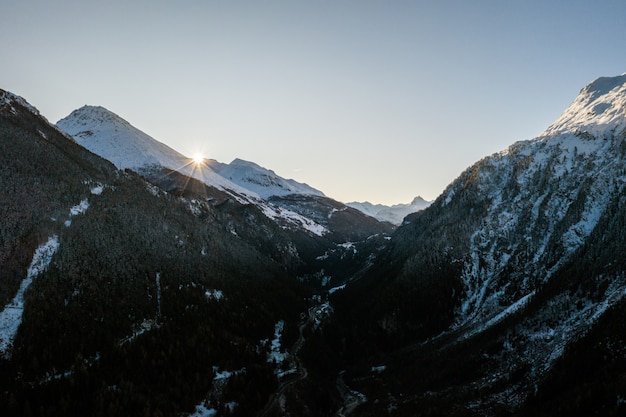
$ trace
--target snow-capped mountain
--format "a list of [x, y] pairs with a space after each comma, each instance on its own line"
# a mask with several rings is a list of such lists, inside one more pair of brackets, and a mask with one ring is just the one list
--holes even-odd
[[83, 106], [57, 122], [57, 127], [71, 136], [78, 143], [94, 153], [110, 161], [119, 169], [124, 169], [128, 168], [143, 174], [155, 169], [168, 168], [179, 172], [222, 190], [230, 190], [240, 193], [246, 193], [246, 190], [227, 180], [213, 170], [210, 164], [197, 164], [192, 159], [185, 156], [141, 131], [116, 114], [100, 106]]
[[292, 179], [286, 179], [279, 176], [273, 171], [262, 167], [253, 162], [247, 161], [240, 159], [235, 159], [230, 164], [226, 164], [217, 162], [211, 165], [214, 170], [225, 178], [242, 187], [252, 191], [262, 198], [266, 199], [273, 196], [283, 196], [293, 194], [305, 195], [324, 196], [324, 193], [306, 184], [300, 183]]
[[[425, 210], [408, 216], [393, 236], [388, 257], [380, 259], [369, 277], [376, 302], [369, 300], [360, 312], [376, 311], [366, 323], [377, 322], [381, 332], [388, 336], [420, 342], [420, 348], [450, 361], [449, 348], [474, 341], [503, 347], [490, 353], [491, 361], [480, 360], [488, 371], [458, 387], [458, 392], [482, 392], [473, 404], [474, 410], [492, 410], [505, 397], [510, 405], [520, 406], [541, 379], [547, 375], [569, 346], [591, 330], [605, 312], [621, 305], [626, 294], [626, 270], [620, 226], [626, 215], [624, 201], [626, 191], [626, 75], [598, 79], [586, 86], [558, 120], [537, 138], [516, 143], [503, 151], [485, 158], [466, 170]], [[451, 393], [442, 391], [428, 398], [445, 398]], [[379, 284], [391, 276], [397, 277], [389, 284]]]
[[[213, 159], [207, 159], [198, 163], [144, 133], [116, 114], [102, 107], [94, 106], [84, 106], [58, 122], [57, 127], [72, 137], [77, 142], [96, 154], [111, 161], [120, 169], [128, 168], [140, 173], [156, 183], [166, 188], [166, 183], [172, 182], [171, 170], [196, 179], [209, 186], [225, 192], [232, 198], [244, 204], [252, 204], [258, 207], [264, 215], [284, 227], [303, 230], [311, 234], [320, 236], [331, 232], [327, 227], [312, 219], [299, 213], [298, 207], [289, 209], [270, 202], [270, 198], [294, 195], [305, 196], [304, 200], [315, 197], [326, 198], [322, 192], [297, 181], [280, 177], [273, 171], [262, 167], [252, 162], [236, 159], [229, 164], [219, 162]], [[368, 226], [364, 228], [375, 233], [390, 228], [377, 226], [372, 229], [372, 223], [367, 221]], [[346, 227], [336, 225], [340, 230]], [[332, 199], [328, 204], [336, 204]]]
[[243, 194], [254, 199], [258, 197], [266, 199], [272, 196], [282, 196], [293, 194], [324, 196], [322, 192], [297, 181], [280, 177], [273, 171], [262, 167], [252, 162], [236, 159], [229, 164], [219, 162], [213, 159], [206, 159], [199, 164], [136, 128], [116, 114], [100, 106], [83, 106], [57, 122], [57, 127], [68, 134], [84, 147], [112, 162], [120, 169], [128, 168], [143, 174], [149, 174], [153, 171], [163, 168], [174, 170], [222, 190], [233, 190], [239, 195]]
[[[461, 278], [465, 292], [457, 318], [457, 327], [496, 317], [512, 305], [530, 295], [538, 282], [546, 282], [586, 241], [615, 195], [623, 189], [626, 178], [624, 167], [626, 163], [626, 75], [610, 78], [601, 78], [586, 86], [559, 119], [537, 138], [516, 143], [503, 151], [485, 158], [471, 167], [455, 180], [433, 204], [444, 213], [465, 207], [471, 202], [472, 209], [465, 220], [472, 225], [465, 233], [468, 238], [461, 253], [458, 247], [449, 250], [462, 260]], [[417, 218], [414, 214], [405, 220], [408, 230]], [[540, 269], [536, 265], [549, 265]]]
[[370, 216], [382, 221], [386, 221], [395, 225], [400, 225], [406, 216], [424, 209], [433, 202], [424, 200], [421, 196], [417, 196], [410, 203], [406, 204], [402, 203], [389, 206], [380, 204], [373, 204], [369, 202], [352, 202], [345, 204], [351, 207], [355, 208]]

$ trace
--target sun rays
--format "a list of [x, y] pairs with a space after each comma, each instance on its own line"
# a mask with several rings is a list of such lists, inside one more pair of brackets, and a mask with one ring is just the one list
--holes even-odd
[[198, 153], [195, 153], [192, 158], [193, 162], [197, 165], [199, 165], [203, 163], [205, 158], [204, 157], [202, 154]]

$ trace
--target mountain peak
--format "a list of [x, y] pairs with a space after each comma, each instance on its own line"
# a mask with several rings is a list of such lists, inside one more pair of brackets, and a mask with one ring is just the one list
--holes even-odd
[[426, 205], [430, 204], [430, 203], [426, 201], [423, 197], [419, 196], [416, 196], [411, 202], [409, 205]]
[[85, 105], [75, 110], [63, 120], [72, 119], [78, 124], [85, 125], [95, 125], [93, 124], [101, 125], [106, 123], [109, 124], [117, 124], [132, 128], [132, 125], [127, 121], [115, 113], [102, 106]]
[[[251, 161], [244, 160], [239, 158], [235, 158], [235, 159], [231, 161], [230, 165], [235, 166], [243, 167], [258, 168], [264, 169], [259, 165]], [[274, 171], [268, 170], [272, 172]]]
[[77, 142], [91, 151], [108, 159], [120, 169], [130, 168], [136, 170], [152, 165], [160, 165], [176, 168], [185, 157], [174, 150], [161, 143], [134, 127], [128, 122], [113, 112], [101, 106], [91, 106], [85, 105], [57, 122], [57, 126], [74, 138]]
[[582, 89], [577, 97], [563, 113], [558, 120], [549, 127], [541, 136], [551, 136], [569, 133], [578, 133], [585, 132], [596, 136], [608, 131], [618, 133], [626, 128], [626, 73], [619, 76], [611, 77], [601, 77], [595, 80]]

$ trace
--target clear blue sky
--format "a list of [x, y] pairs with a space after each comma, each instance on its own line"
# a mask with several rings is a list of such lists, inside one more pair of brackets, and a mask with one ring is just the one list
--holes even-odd
[[409, 202], [416, 194], [432, 200], [470, 164], [519, 140], [534, 138], [553, 122], [587, 83], [600, 76], [626, 73], [626, 2], [598, 0], [391, 1], [344, 0], [324, 1], [87, 1], [7, 0], [0, 2], [0, 87], [25, 97], [53, 123], [84, 104], [104, 106], [152, 136], [187, 155], [203, 150], [206, 156], [226, 163], [239, 156], [276, 171], [279, 175], [307, 183], [344, 202], [355, 200], [388, 203]]

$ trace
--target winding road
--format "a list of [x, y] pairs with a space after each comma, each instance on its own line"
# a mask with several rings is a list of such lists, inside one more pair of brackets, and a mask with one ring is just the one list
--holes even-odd
[[[309, 308], [307, 313], [307, 317], [299, 324], [299, 336], [292, 348], [290, 353], [295, 364], [296, 371], [288, 376], [280, 383], [278, 388], [271, 396], [265, 406], [256, 417], [266, 417], [270, 411], [276, 407], [281, 396], [292, 385], [307, 378], [309, 373], [302, 363], [298, 355], [299, 352], [306, 340], [304, 334], [306, 328], [314, 323], [317, 318], [315, 314], [323, 309], [323, 303]], [[352, 390], [345, 384], [343, 371], [338, 375], [337, 382], [337, 388], [342, 398], [342, 405], [336, 413], [335, 417], [344, 417], [350, 414], [360, 405], [368, 401], [363, 394]]]
[[342, 397], [343, 401], [343, 404], [335, 414], [336, 417], [344, 417], [350, 414], [360, 405], [368, 401], [367, 400], [366, 397], [362, 394], [356, 391], [351, 390], [345, 383], [344, 378], [345, 370], [339, 373], [337, 380], [337, 389]]
[[276, 405], [281, 395], [285, 392], [287, 388], [294, 384], [307, 378], [308, 376], [308, 372], [299, 357], [298, 354], [303, 345], [306, 340], [304, 334], [305, 328], [314, 322], [316, 318], [315, 313], [322, 305], [316, 305], [308, 309], [307, 316], [299, 325], [299, 336], [292, 348], [290, 353], [296, 366], [296, 371], [281, 381], [277, 389], [272, 395], [263, 409], [258, 415], [258, 417], [265, 417]]

